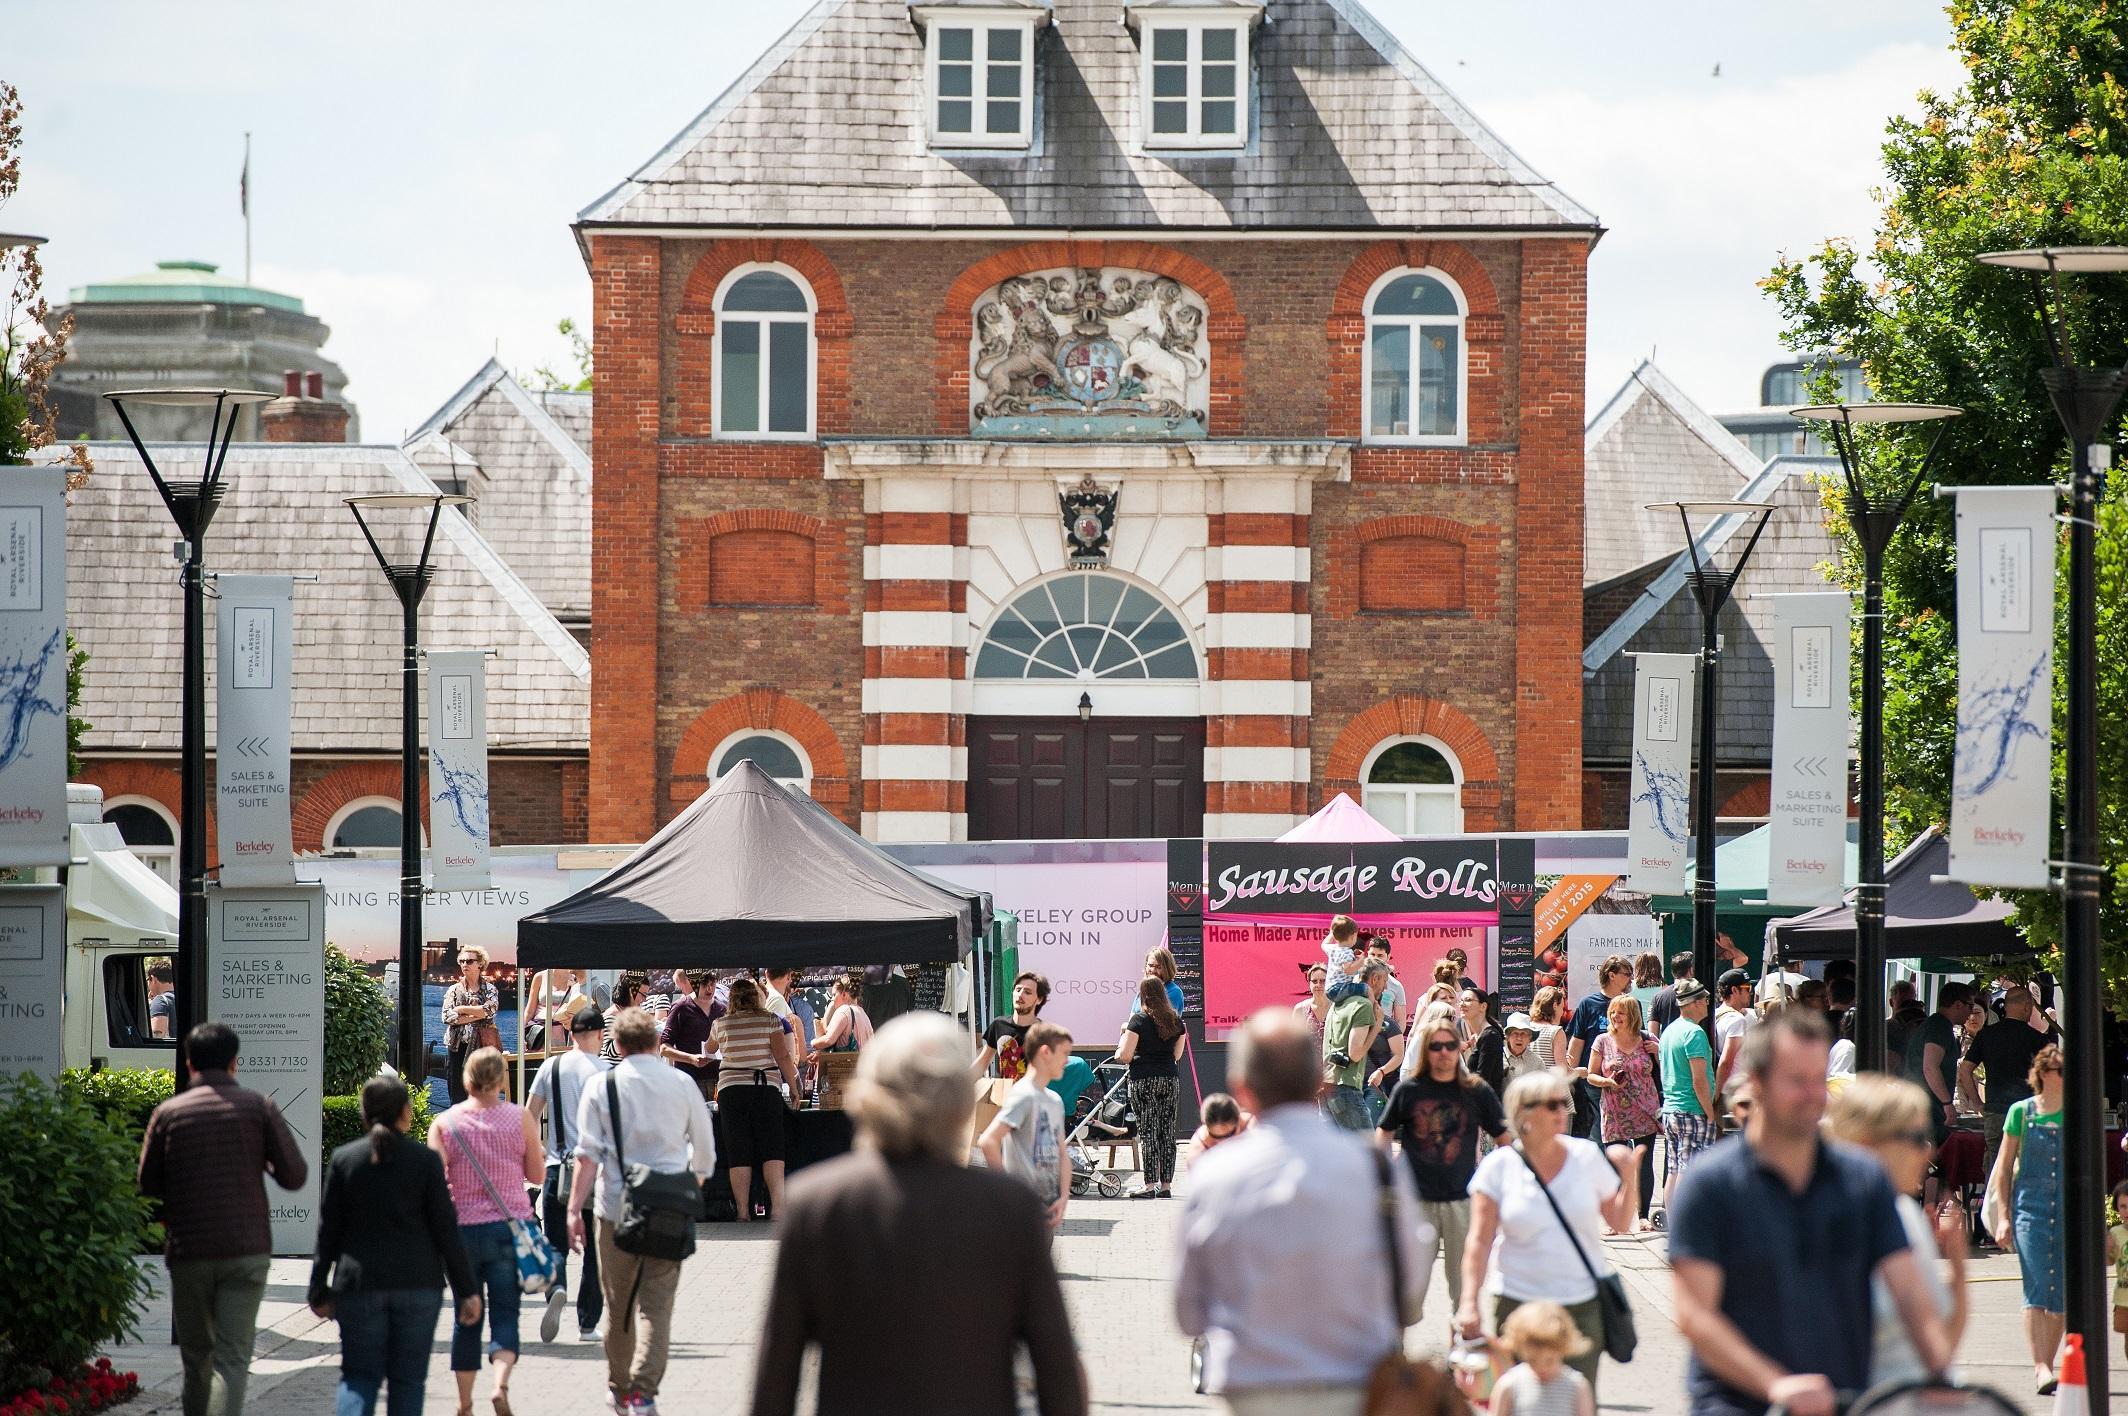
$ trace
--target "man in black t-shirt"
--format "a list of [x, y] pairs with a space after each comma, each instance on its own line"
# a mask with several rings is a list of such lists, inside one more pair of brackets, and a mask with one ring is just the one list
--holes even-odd
[[1694, 977], [1696, 965], [1693, 951], [1686, 949], [1673, 954], [1670, 959], [1672, 981], [1657, 992], [1650, 1004], [1648, 1031], [1656, 1036], [1679, 1016], [1680, 1010], [1676, 999], [1677, 983], [1684, 979]]
[[[1434, 1231], [1447, 1271], [1452, 1304], [1460, 1305], [1464, 1246], [1469, 1232], [1468, 1186], [1477, 1165], [1480, 1135], [1504, 1146], [1511, 1143], [1499, 1096], [1463, 1066], [1460, 1037], [1446, 1008], [1430, 1011], [1416, 1023], [1409, 1045], [1422, 1051], [1415, 1070], [1393, 1090], [1378, 1126], [1378, 1143], [1397, 1142], [1413, 1175], [1424, 1218]], [[1432, 1267], [1432, 1251], [1421, 1251], [1422, 1265]]]
[[995, 1062], [995, 1077], [1015, 1080], [1026, 1072], [1027, 1063], [1023, 1044], [1028, 1031], [1034, 1025], [1050, 993], [1049, 980], [1036, 972], [1023, 972], [1015, 978], [1013, 989], [1014, 1012], [1011, 1017], [997, 1017], [983, 1030], [983, 1046], [972, 1065], [976, 1077], [991, 1075], [991, 1063]]
[[1929, 1015], [1907, 1040], [1904, 1056], [1904, 1076], [1927, 1089], [1934, 1104], [1933, 1125], [1935, 1143], [1940, 1146], [1955, 1119], [1955, 1099], [1960, 1058], [1959, 1031], [1973, 1007], [1974, 989], [1964, 982], [1951, 982], [1939, 989], [1937, 1011]]
[[2051, 1025], [2044, 1032], [2030, 1025], [2036, 1003], [2029, 989], [2015, 984], [2004, 993], [2004, 1017], [1983, 1027], [1972, 1042], [1967, 1058], [1958, 1065], [1959, 1094], [1982, 1113], [1985, 1144], [1984, 1174], [1991, 1175], [2002, 1138], [2006, 1114], [2012, 1103], [2033, 1095], [2028, 1078], [2032, 1062], [2040, 1050], [2058, 1040]]

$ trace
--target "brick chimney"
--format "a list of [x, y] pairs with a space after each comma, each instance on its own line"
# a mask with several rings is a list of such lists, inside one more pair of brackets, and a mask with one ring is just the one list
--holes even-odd
[[285, 370], [283, 396], [262, 406], [259, 413], [261, 438], [268, 443], [345, 443], [350, 419], [345, 404], [325, 398], [321, 372]]

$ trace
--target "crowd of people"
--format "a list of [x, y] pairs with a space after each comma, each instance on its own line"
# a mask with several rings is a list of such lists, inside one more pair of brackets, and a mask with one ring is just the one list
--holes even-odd
[[[1854, 1073], [1847, 982], [1725, 971], [1710, 990], [1680, 954], [1668, 970], [1614, 956], [1570, 1011], [1556, 988], [1506, 1017], [1453, 953], [1412, 986], [1398, 977], [1390, 945], [1339, 917], [1306, 968], [1307, 996], [1248, 1019], [1231, 1040], [1227, 1092], [1206, 1097], [1186, 1143], [1177, 1118], [1187, 1037], [1172, 955], [1153, 952], [1113, 1053], [1136, 1125], [1145, 1200], [1175, 1196], [1179, 1157], [1190, 1157], [1178, 1222], [1177, 1321], [1200, 1344], [1203, 1385], [1243, 1416], [1360, 1411], [1439, 1268], [1449, 1295], [1440, 1334], [1485, 1377], [1496, 1413], [1594, 1412], [1604, 1357], [1629, 1358], [1633, 1330], [1606, 1244], [1667, 1230], [1678, 1326], [1691, 1345], [1691, 1410], [1829, 1416], [1840, 1393], [1949, 1372], [1967, 1321], [1968, 1216], [1943, 1157], [1954, 1133], [1988, 1149], [1983, 1220], [1992, 1241], [2019, 1254], [2035, 1388], [2051, 1391], [2062, 1333], [2061, 1050], [2038, 997], [2024, 984], [1943, 985], [1929, 1010], [1895, 999], [1900, 1076]], [[417, 1413], [447, 1289], [458, 1415], [471, 1416], [483, 1367], [494, 1416], [509, 1416], [524, 1296], [532, 1294], [541, 1341], [555, 1341], [573, 1299], [579, 1339], [602, 1342], [611, 1410], [655, 1416], [701, 1188], [723, 1160], [740, 1221], [766, 1201], [780, 1241], [753, 1409], [793, 1411], [804, 1351], [820, 1349], [820, 1412], [936, 1407], [1013, 1408], [1013, 1349], [1031, 1354], [1040, 1410], [1082, 1413], [1087, 1397], [1050, 1251], [1074, 1188], [1069, 1123], [1092, 1078], [1067, 1029], [1041, 1016], [1051, 985], [1029, 971], [976, 1047], [941, 1014], [918, 1010], [875, 1029], [860, 975], [838, 978], [821, 1013], [788, 975], [622, 974], [600, 1007], [584, 974], [541, 977], [526, 1026], [549, 1053], [518, 1105], [475, 949], [443, 1005], [460, 1097], [416, 1142], [408, 1084], [387, 1073], [362, 1089], [365, 1134], [327, 1159], [309, 1303], [341, 1329], [340, 1413]], [[199, 1083], [156, 1110], [142, 1144], [140, 1190], [162, 1201], [188, 1414], [240, 1412], [270, 1243], [263, 1180], [298, 1189], [309, 1166], [273, 1101], [237, 1085], [240, 1042], [224, 1024], [203, 1023], [182, 1041]], [[861, 1148], [784, 1184], [783, 1121], [821, 1056], [857, 1052], [847, 1100]], [[2108, 1248], [2128, 1266], [2128, 1231], [2114, 1231]]]

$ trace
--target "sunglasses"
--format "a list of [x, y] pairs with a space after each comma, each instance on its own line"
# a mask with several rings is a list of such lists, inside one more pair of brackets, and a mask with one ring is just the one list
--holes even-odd
[[1571, 1102], [1565, 1098], [1549, 1098], [1533, 1103], [1535, 1107], [1551, 1111], [1565, 1111], [1571, 1106]]
[[1460, 1051], [1459, 1043], [1452, 1041], [1432, 1041], [1427, 1046], [1428, 1053], [1451, 1053]]
[[457, 961], [460, 966], [477, 966], [480, 961], [474, 957], [461, 957]]

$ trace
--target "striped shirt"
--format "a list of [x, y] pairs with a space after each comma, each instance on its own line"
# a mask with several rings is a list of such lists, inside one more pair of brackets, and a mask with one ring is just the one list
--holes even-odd
[[766, 1073], [765, 1081], [782, 1089], [782, 1077], [773, 1048], [774, 1041], [788, 1026], [772, 1013], [762, 1011], [729, 1014], [715, 1023], [712, 1033], [722, 1065], [717, 1084], [719, 1093], [728, 1086], [755, 1084], [757, 1071]]
[[[484, 1108], [469, 1100], [453, 1106], [433, 1124], [444, 1131], [443, 1152], [449, 1189], [462, 1226], [513, 1219], [531, 1219], [532, 1213], [524, 1182], [523, 1110], [513, 1102], [501, 1101]], [[503, 1203], [500, 1209], [489, 1192], [489, 1184]], [[468, 1158], [468, 1150], [479, 1163], [479, 1172]]]

